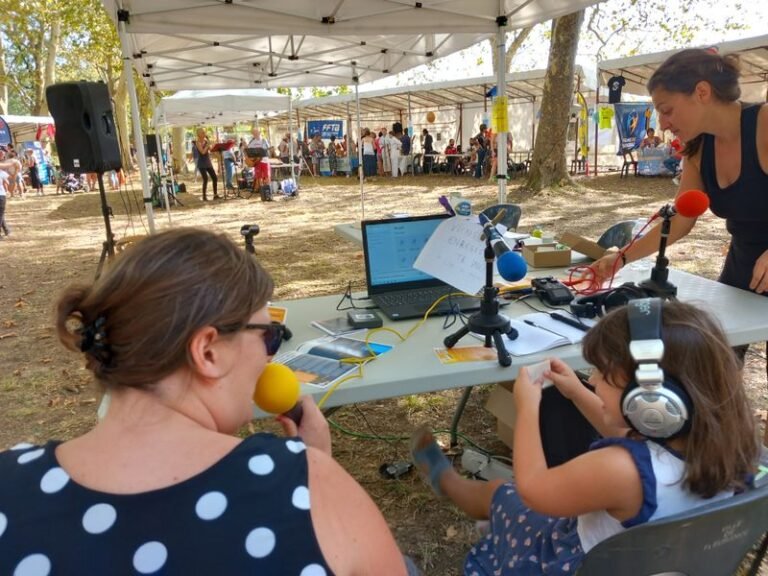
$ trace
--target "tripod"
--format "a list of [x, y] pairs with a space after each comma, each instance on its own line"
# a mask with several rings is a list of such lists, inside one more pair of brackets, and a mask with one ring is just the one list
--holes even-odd
[[485, 336], [485, 347], [491, 347], [492, 339], [497, 349], [498, 361], [500, 365], [506, 367], [511, 365], [511, 357], [504, 344], [502, 336], [506, 334], [510, 339], [516, 339], [518, 335], [516, 330], [512, 328], [509, 318], [499, 313], [498, 288], [493, 285], [493, 272], [494, 252], [489, 235], [486, 235], [486, 247], [484, 253], [484, 257], [486, 264], [486, 283], [484, 287], [480, 311], [470, 316], [467, 323], [455, 333], [446, 337], [443, 343], [447, 348], [451, 348], [464, 336], [470, 332], [474, 332]]
[[661, 213], [663, 220], [661, 228], [660, 244], [655, 264], [652, 270], [650, 279], [641, 282], [639, 286], [648, 293], [649, 296], [658, 297], [665, 299], [675, 299], [677, 291], [676, 287], [668, 281], [669, 270], [668, 269], [669, 260], [665, 255], [666, 248], [671, 225], [671, 220], [670, 206], [666, 206]]
[[98, 171], [97, 176], [102, 212], [104, 220], [106, 235], [106, 239], [103, 243], [102, 250], [95, 277], [97, 279], [99, 278], [105, 261], [107, 257], [112, 258], [115, 254], [115, 243], [113, 234], [111, 228], [110, 218], [112, 215], [112, 211], [107, 202], [103, 179], [103, 171]]

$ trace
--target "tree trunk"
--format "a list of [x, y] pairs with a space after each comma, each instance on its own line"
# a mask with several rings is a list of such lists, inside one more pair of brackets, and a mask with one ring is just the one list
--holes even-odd
[[538, 191], [546, 187], [571, 182], [566, 167], [565, 150], [572, 99], [576, 52], [578, 47], [579, 33], [583, 18], [583, 10], [560, 18], [553, 22], [553, 31], [541, 107], [541, 120], [539, 124], [532, 160], [526, 184], [527, 189]]
[[7, 70], [5, 60], [5, 53], [3, 43], [4, 42], [0, 41], [0, 114], [3, 115], [9, 114], [9, 97], [7, 79]]
[[[45, 65], [42, 90], [45, 95], [45, 88], [56, 82], [56, 75], [55, 71], [56, 61], [61, 34], [61, 20], [55, 15], [51, 26], [50, 35], [47, 44]], [[40, 114], [43, 115], [48, 114], [48, 107], [47, 100], [44, 96], [41, 101]]]
[[121, 154], [122, 166], [127, 172], [131, 167], [129, 129], [127, 99], [128, 97], [127, 88], [126, 73], [131, 69], [129, 64], [125, 63], [123, 67], [123, 71], [116, 84], [116, 88], [114, 94], [114, 111], [118, 134]]
[[183, 127], [174, 126], [172, 129], [172, 141], [173, 155], [172, 157], [173, 169], [176, 174], [188, 172], [186, 164], [186, 154], [184, 138], [185, 131]]
[[45, 70], [42, 64], [44, 57], [44, 42], [45, 30], [40, 30], [31, 51], [31, 56], [34, 63], [34, 70], [33, 74], [34, 80], [34, 94], [32, 115], [40, 115], [45, 102]]

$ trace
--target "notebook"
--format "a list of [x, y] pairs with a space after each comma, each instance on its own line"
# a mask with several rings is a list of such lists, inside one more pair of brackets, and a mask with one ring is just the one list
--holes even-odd
[[[362, 235], [368, 295], [388, 318], [395, 320], [421, 317], [438, 298], [446, 294], [458, 292], [455, 288], [415, 268], [413, 264], [429, 238], [440, 223], [451, 216], [446, 214], [362, 221]], [[449, 297], [432, 311], [432, 315], [445, 315], [455, 310], [470, 311], [480, 309], [480, 299], [468, 297]]]

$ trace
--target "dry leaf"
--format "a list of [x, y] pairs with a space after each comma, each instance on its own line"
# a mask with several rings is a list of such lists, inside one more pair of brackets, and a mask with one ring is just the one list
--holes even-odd
[[12, 328], [17, 326], [16, 322], [12, 320], [6, 320], [2, 322], [2, 327], [5, 328]]
[[451, 525], [447, 527], [445, 536], [445, 540], [451, 540], [455, 539], [458, 534], [458, 531], [455, 526]]
[[0, 340], [11, 337], [16, 337], [19, 335], [15, 332], [9, 332], [11, 333], [1, 334], [0, 335]]

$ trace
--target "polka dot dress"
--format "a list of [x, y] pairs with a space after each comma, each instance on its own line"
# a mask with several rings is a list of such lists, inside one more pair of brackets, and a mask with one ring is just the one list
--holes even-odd
[[116, 495], [92, 491], [75, 483], [55, 460], [56, 441], [41, 447], [22, 443], [0, 454], [0, 576], [44, 576], [60, 574], [159, 575], [224, 574], [249, 574], [291, 576], [332, 576], [320, 550], [310, 517], [311, 502], [305, 446], [299, 439], [287, 439], [261, 434], [250, 437], [212, 467], [191, 479], [170, 487], [134, 495]]

